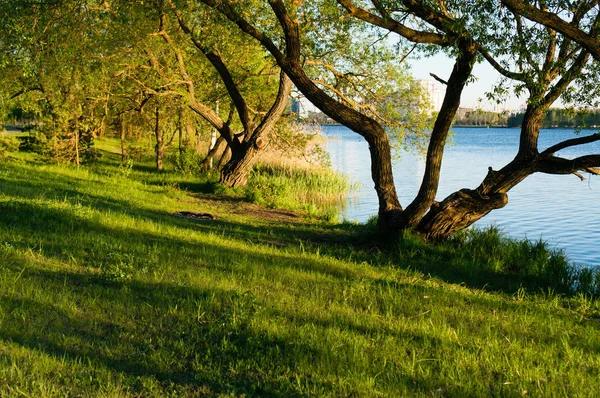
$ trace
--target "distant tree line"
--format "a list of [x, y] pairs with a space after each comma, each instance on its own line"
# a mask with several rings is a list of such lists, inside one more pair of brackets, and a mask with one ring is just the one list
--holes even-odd
[[[554, 128], [558, 127], [567, 128], [573, 128], [596, 127], [600, 126], [600, 110], [596, 109], [591, 110], [587, 109], [576, 110], [570, 109], [549, 109], [542, 122], [542, 128]], [[508, 116], [507, 127], [521, 127], [524, 119], [524, 112], [522, 112]]]
[[453, 124], [456, 126], [506, 126], [509, 116], [509, 112], [497, 112], [487, 111], [480, 109], [468, 109], [462, 108], [458, 110]]

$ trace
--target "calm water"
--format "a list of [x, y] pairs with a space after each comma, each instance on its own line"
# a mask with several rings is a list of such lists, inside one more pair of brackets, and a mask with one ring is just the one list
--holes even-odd
[[[600, 177], [587, 175], [583, 182], [573, 175], [560, 176], [537, 173], [529, 177], [509, 192], [509, 202], [506, 207], [492, 212], [476, 224], [480, 226], [496, 224], [512, 237], [535, 239], [541, 238], [564, 250], [571, 261], [591, 265], [600, 265]], [[445, 152], [437, 201], [458, 189], [477, 187], [487, 173], [489, 165], [497, 170], [511, 160], [517, 152], [519, 130], [503, 128], [454, 128], [454, 137]], [[348, 200], [347, 207], [341, 214], [345, 219], [363, 222], [377, 213], [378, 205], [370, 174], [370, 161], [367, 143], [361, 137], [343, 126], [325, 126], [323, 131], [327, 137], [327, 149], [331, 156], [332, 166], [360, 184], [359, 189]], [[410, 153], [402, 153], [401, 158], [394, 167], [394, 176], [401, 205], [405, 206], [416, 196], [424, 171], [424, 162], [422, 158]], [[558, 142], [575, 136], [573, 130], [565, 129], [542, 130], [540, 137], [540, 150], [544, 149]], [[600, 142], [561, 151], [560, 155], [568, 158], [591, 153], [600, 153]]]

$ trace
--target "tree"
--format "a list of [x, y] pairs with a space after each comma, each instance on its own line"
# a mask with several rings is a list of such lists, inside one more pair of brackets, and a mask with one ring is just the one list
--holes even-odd
[[[254, 43], [239, 37], [236, 33], [226, 35], [221, 32], [218, 41], [215, 36], [219, 30], [213, 15], [203, 10], [189, 10], [186, 17], [202, 23], [201, 27], [190, 28], [186, 22], [184, 12], [168, 1], [168, 10], [173, 12], [180, 31], [169, 32], [167, 10], [161, 14], [159, 30], [155, 35], [161, 38], [174, 56], [174, 63], [165, 69], [156, 58], [150, 62], [163, 78], [174, 69], [178, 75], [179, 87], [186, 90], [178, 92], [186, 97], [190, 108], [213, 126], [227, 144], [231, 152], [231, 157], [221, 170], [220, 182], [229, 187], [242, 186], [246, 184], [251, 169], [261, 149], [265, 147], [271, 131], [283, 113], [286, 106], [291, 88], [291, 82], [283, 72], [278, 73], [278, 89], [274, 95], [272, 89], [273, 66], [264, 57], [264, 53]], [[227, 112], [226, 120], [208, 104], [198, 98], [196, 85], [197, 77], [189, 73], [189, 66], [203, 62], [207, 63], [220, 80], [229, 98], [228, 106], [221, 106], [221, 110]], [[174, 37], [180, 33], [185, 34], [200, 58], [189, 51], [181, 38]], [[226, 63], [233, 64], [233, 58], [238, 60], [234, 69]], [[260, 84], [260, 92], [255, 88], [258, 80]], [[249, 98], [255, 103], [256, 108], [250, 105]]]
[[[600, 26], [596, 18], [599, 4], [597, 0], [582, 0], [559, 2], [534, 2], [532, 5], [530, 2], [521, 0], [500, 0], [506, 6], [513, 12], [552, 29], [562, 34], [580, 45], [588, 51], [596, 60], [600, 61], [600, 40], [598, 36], [600, 32]], [[571, 21], [564, 20], [561, 15], [571, 16]], [[552, 5], [554, 10], [550, 11]]]
[[[245, 15], [253, 15], [250, 3], [232, 5], [229, 1], [202, 0], [206, 4], [223, 13], [242, 30], [262, 43], [292, 79], [300, 91], [325, 113], [364, 137], [369, 144], [372, 163], [372, 174], [379, 200], [379, 225], [384, 229], [414, 228], [428, 239], [443, 239], [473, 223], [493, 210], [505, 206], [508, 199], [507, 192], [528, 176], [536, 172], [579, 175], [580, 170], [599, 173], [600, 155], [591, 155], [569, 160], [554, 155], [563, 148], [600, 140], [599, 134], [576, 138], [559, 143], [540, 152], [537, 145], [541, 120], [551, 104], [567, 91], [583, 75], [584, 67], [598, 81], [586, 50], [546, 26], [524, 24], [517, 15], [491, 1], [466, 4], [462, 2], [388, 1], [360, 2], [370, 6], [369, 11], [348, 0], [336, 1], [351, 15], [368, 23], [398, 34], [414, 43], [439, 46], [456, 54], [456, 62], [447, 84], [447, 90], [442, 108], [435, 122], [428, 148], [426, 170], [417, 198], [404, 210], [397, 199], [391, 172], [390, 148], [383, 126], [372, 118], [334, 99], [309, 79], [302, 61], [303, 44], [299, 22], [305, 15], [302, 2], [289, 5], [280, 0], [268, 0], [269, 6], [277, 18], [282, 38], [261, 27], [260, 20], [252, 22]], [[452, 194], [439, 203], [435, 202], [443, 152], [449, 126], [456, 113], [462, 90], [468, 79], [479, 53], [507, 78], [519, 83], [516, 89], [528, 91], [529, 99], [521, 133], [519, 151], [515, 159], [498, 171], [489, 168], [488, 175], [476, 189], [464, 189]], [[500, 85], [495, 92], [502, 93], [507, 91]], [[581, 22], [575, 14], [572, 25]]]
[[40, 137], [48, 139], [45, 152], [57, 161], [71, 161], [79, 165], [81, 155], [85, 155], [82, 146], [90, 146], [95, 136], [103, 133], [108, 113], [108, 104], [112, 72], [110, 67], [118, 51], [122, 51], [118, 37], [107, 34], [115, 15], [106, 2], [98, 7], [98, 2], [62, 0], [50, 2], [40, 1], [25, 2], [8, 0], [0, 5], [0, 14], [5, 29], [0, 44], [0, 62], [3, 67], [1, 91], [7, 97], [36, 114], [41, 123], [39, 127]]
[[[202, 0], [206, 5], [222, 13], [242, 30], [260, 42], [272, 55], [280, 66], [293, 81], [298, 89], [316, 106], [333, 119], [349, 127], [363, 137], [369, 145], [371, 160], [371, 172], [379, 202], [379, 225], [384, 229], [390, 229], [402, 223], [403, 214], [394, 185], [392, 170], [391, 145], [383, 125], [375, 116], [351, 101], [344, 100], [344, 96], [334, 95], [333, 90], [318, 85], [308, 74], [304, 68], [302, 49], [302, 40], [299, 20], [315, 14], [320, 18], [320, 12], [309, 12], [315, 9], [315, 5], [306, 3], [308, 9], [302, 9], [293, 4], [290, 8], [295, 15], [290, 14], [283, 1], [273, 0], [268, 2], [277, 19], [279, 31], [261, 30], [259, 24], [253, 24], [241, 15], [258, 13], [263, 9], [259, 3], [255, 8], [252, 4], [234, 5], [228, 1]], [[337, 9], [331, 8], [331, 4], [322, 4], [335, 15]], [[306, 20], [302, 27], [313, 25], [310, 20]], [[263, 15], [258, 21], [272, 21]], [[323, 44], [317, 43], [316, 48]], [[267, 29], [273, 27], [267, 24]], [[350, 41], [350, 35], [345, 40]]]

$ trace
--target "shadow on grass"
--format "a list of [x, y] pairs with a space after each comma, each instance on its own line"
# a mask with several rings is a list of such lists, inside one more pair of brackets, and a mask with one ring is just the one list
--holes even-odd
[[[251, 281], [268, 285], [274, 280], [294, 287], [300, 296], [318, 287], [325, 290], [331, 284], [350, 284], [355, 281], [367, 281], [375, 287], [392, 289], [399, 297], [415, 292], [416, 286], [371, 277], [359, 267], [353, 268], [326, 257], [302, 257], [297, 251], [241, 245], [239, 241], [256, 240], [265, 234], [265, 226], [225, 221], [193, 221], [174, 217], [165, 212], [134, 206], [131, 202], [87, 193], [74, 182], [61, 181], [47, 172], [36, 180], [2, 180], [2, 193], [16, 200], [0, 201], [0, 227], [5, 235], [4, 241], [22, 249], [39, 248], [40, 256], [72, 264], [75, 271], [49, 270], [39, 266], [27, 267], [20, 276], [31, 291], [47, 292], [45, 297], [7, 292], [0, 299], [6, 317], [0, 326], [0, 337], [59, 358], [66, 357], [74, 361], [84, 356], [97, 364], [132, 378], [152, 377], [166, 386], [173, 384], [194, 390], [208, 387], [210, 392], [273, 396], [317, 395], [324, 391], [336, 391], [335, 380], [339, 375], [331, 369], [319, 379], [311, 375], [315, 368], [303, 369], [301, 363], [331, 359], [331, 354], [308, 341], [256, 331], [251, 322], [258, 316], [284, 317], [296, 327], [311, 324], [323, 329], [340, 327], [365, 336], [384, 334], [419, 345], [428, 345], [439, 350], [443, 343], [435, 337], [417, 333], [399, 333], [376, 324], [366, 326], [341, 315], [332, 320], [278, 312], [261, 298], [214, 286], [203, 288], [185, 286], [185, 279], [172, 283], [143, 281], [153, 272], [206, 272], [211, 280], [241, 286]], [[157, 230], [151, 232], [129, 227], [114, 227], [108, 222], [81, 214], [68, 207], [50, 207], [47, 203], [31, 201], [41, 192], [61, 199], [67, 203], [109, 212], [117, 216], [134, 216], [180, 230], [179, 238]], [[406, 243], [401, 250], [416, 252], [398, 267], [431, 269], [431, 274], [449, 280], [465, 278], [465, 274], [453, 275], [450, 269], [443, 273], [427, 261], [443, 263], [446, 253], [440, 247]], [[321, 249], [334, 257], [385, 264], [396, 256], [390, 251], [372, 252], [365, 248], [358, 251], [333, 240], [305, 246], [309, 252]], [[307, 240], [333, 235], [339, 226], [324, 227], [316, 235], [311, 225], [292, 230], [285, 226], [271, 225], [269, 234], [282, 237], [292, 244], [300, 236]], [[399, 373], [398, 378], [413, 392], [431, 392], [433, 381]], [[481, 296], [468, 304], [482, 312], [496, 304]], [[457, 383], [446, 390], [450, 395], [463, 396], [471, 394]], [[237, 242], [197, 235], [196, 231], [238, 240]], [[460, 294], [445, 292], [457, 303], [464, 299]], [[298, 375], [307, 386], [309, 394], [295, 380]], [[349, 364], [340, 363], [336, 368], [341, 374]], [[360, 234], [350, 235], [352, 240], [367, 239]], [[164, 269], [166, 263], [175, 263], [176, 269]], [[384, 313], [384, 301], [374, 311]], [[348, 303], [354, 308], [362, 308], [363, 303]]]
[[[185, 230], [213, 233], [257, 243], [266, 243], [273, 241], [284, 246], [297, 246], [301, 241], [305, 250], [316, 251], [344, 260], [369, 263], [375, 266], [382, 264], [391, 264], [396, 267], [417, 270], [448, 282], [461, 284], [473, 288], [514, 293], [521, 287], [526, 287], [533, 293], [547, 289], [547, 281], [537, 276], [526, 276], [504, 272], [495, 272], [478, 265], [478, 259], [468, 253], [450, 250], [448, 245], [437, 245], [427, 244], [414, 239], [402, 239], [392, 236], [382, 237], [375, 234], [372, 230], [365, 233], [360, 227], [353, 225], [289, 225], [273, 222], [263, 222], [257, 225], [226, 220], [204, 221], [191, 220], [175, 217], [168, 213], [142, 207], [126, 200], [91, 194], [77, 184], [91, 184], [83, 178], [76, 180], [56, 175], [49, 171], [35, 170], [37, 179], [18, 178], [2, 181], [2, 192], [17, 199], [35, 199], [41, 194], [98, 210], [127, 215]], [[65, 210], [62, 215], [56, 208], [52, 211], [29, 203], [3, 202], [0, 214], [0, 223], [18, 230], [27, 230], [27, 234], [47, 236], [77, 231], [88, 232], [94, 230], [95, 226], [86, 224], [85, 220], [74, 218]], [[62, 241], [57, 240], [56, 247], [51, 250], [58, 254], [64, 252]], [[208, 189], [209, 183], [200, 183], [193, 191]], [[239, 199], [222, 197], [220, 201], [235, 204]], [[96, 233], [118, 236], [111, 230], [96, 231]], [[138, 232], [131, 230], [123, 237], [124, 241]], [[47, 251], [52, 244], [45, 243]], [[93, 242], [81, 244], [94, 246]], [[219, 201], [214, 201], [215, 206], [219, 206]], [[99, 185], [103, 182], [91, 182]], [[140, 235], [140, 241], [146, 238]], [[171, 244], [177, 246], [177, 241]]]
[[[294, 352], [300, 351], [309, 357], [319, 355], [313, 349], [298, 342], [295, 347], [276, 337], [253, 333], [248, 323], [259, 308], [253, 298], [235, 293], [210, 289], [202, 290], [136, 282], [108, 286], [102, 279], [72, 273], [35, 270], [24, 276], [29, 284], [50, 291], [60, 291], [68, 282], [70, 293], [87, 311], [69, 311], [57, 305], [25, 298], [3, 296], [0, 300], [2, 307], [11, 312], [0, 328], [0, 337], [34, 350], [40, 350], [57, 358], [66, 358], [76, 362], [82, 358], [90, 359], [95, 366], [99, 365], [133, 378], [128, 384], [135, 386], [137, 377], [149, 377], [157, 380], [166, 388], [174, 384], [189, 390], [208, 388], [210, 393], [230, 393], [266, 396], [301, 395], [286, 378], [285, 371], [294, 372]], [[144, 394], [143, 390], [132, 392]]]
[[[229, 279], [232, 274], [243, 283], [247, 279], [266, 277], [284, 282], [290, 277], [289, 284], [311, 291], [313, 284], [324, 283], [351, 284], [355, 282], [366, 282], [378, 288], [392, 290], [400, 296], [406, 291], [414, 292], [422, 289], [423, 295], [436, 289], [384, 277], [374, 278], [361, 267], [353, 267], [328, 256], [308, 257], [300, 255], [294, 250], [281, 250], [275, 246], [258, 250], [251, 245], [233, 245], [225, 239], [208, 239], [202, 235], [193, 236], [185, 231], [216, 232], [225, 230], [208, 222], [192, 222], [170, 216], [164, 217], [150, 212], [157, 222], [167, 221], [172, 226], [181, 229], [187, 240], [159, 232], [147, 232], [134, 227], [115, 227], [75, 215], [69, 208], [48, 208], [41, 204], [18, 202], [0, 202], [0, 226], [10, 234], [3, 240], [8, 244], [25, 250], [32, 249], [49, 259], [74, 264], [85, 272], [102, 272], [106, 280], [116, 279], [120, 280], [147, 273], [165, 271], [206, 271], [212, 278]], [[480, 296], [476, 303], [487, 308], [497, 303]], [[177, 269], [165, 269], [165, 259], [172, 259]], [[300, 271], [307, 276], [305, 280], [299, 279], [298, 273], [287, 274], [289, 270]], [[253, 235], [251, 230], [243, 232], [242, 237]], [[239, 240], [240, 234], [233, 231], [232, 236]], [[226, 221], [220, 225], [230, 225]], [[354, 258], [360, 260], [360, 254]], [[359, 303], [356, 308], [362, 309]]]
[[[94, 366], [102, 366], [127, 377], [134, 393], [145, 393], [135, 381], [140, 377], [157, 379], [164, 388], [180, 387], [189, 392], [248, 394], [255, 396], [308, 396], [339, 389], [334, 380], [354, 365], [341, 362], [316, 378], [303, 364], [314, 364], [332, 360], [332, 352], [291, 336], [282, 338], [255, 331], [251, 324], [254, 317], [266, 311], [275, 316], [284, 316], [294, 324], [292, 330], [308, 323], [322, 329], [339, 328], [368, 336], [392, 335], [417, 351], [424, 345], [434, 350], [443, 348], [443, 343], [435, 337], [412, 333], [397, 333], [355, 325], [351, 322], [332, 322], [311, 317], [300, 317], [274, 313], [267, 304], [252, 295], [219, 289], [200, 289], [165, 283], [146, 283], [138, 281], [111, 283], [98, 276], [59, 271], [30, 269], [22, 277], [30, 287], [50, 292], [60, 292], [69, 287], [68, 299], [78, 303], [78, 310], [72, 310], [58, 300], [53, 303], [51, 295], [44, 301], [10, 295], [0, 296], [0, 304], [7, 314], [0, 328], [0, 338], [34, 350], [42, 351], [58, 359], [67, 359], [76, 363], [85, 357]], [[432, 391], [438, 382], [393, 371], [393, 378], [410, 391], [423, 393]], [[464, 396], [470, 393], [458, 383], [445, 386], [446, 392]], [[345, 390], [350, 396], [356, 392]]]

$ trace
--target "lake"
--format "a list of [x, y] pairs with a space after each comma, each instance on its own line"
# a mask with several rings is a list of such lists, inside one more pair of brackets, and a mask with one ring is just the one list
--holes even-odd
[[[500, 227], [511, 237], [535, 240], [542, 239], [565, 251], [569, 259], [575, 263], [596, 266], [600, 265], [600, 176], [593, 176], [585, 173], [586, 180], [582, 181], [574, 175], [549, 175], [538, 173], [529, 177], [509, 192], [509, 202], [504, 208], [493, 211], [475, 225], [482, 226], [494, 224]], [[445, 151], [437, 200], [441, 200], [451, 193], [462, 188], [476, 188], [486, 175], [490, 165], [496, 171], [514, 158], [518, 149], [519, 128], [457, 128], [452, 129], [454, 134]], [[344, 126], [324, 126], [323, 131], [327, 138], [327, 150], [330, 154], [332, 167], [350, 177], [351, 181], [361, 185], [348, 199], [346, 207], [341, 213], [341, 217], [352, 221], [365, 222], [378, 211], [378, 204], [370, 174], [370, 160], [367, 142], [361, 137]], [[406, 207], [415, 196], [418, 191], [425, 168], [424, 158], [408, 152], [403, 152], [393, 168], [397, 191], [402, 205]], [[540, 131], [540, 151], [556, 143], [576, 136], [573, 129], [548, 129]], [[559, 156], [570, 158], [585, 154], [600, 153], [600, 142], [560, 151]], [[580, 134], [589, 134], [593, 131], [585, 131]]]

